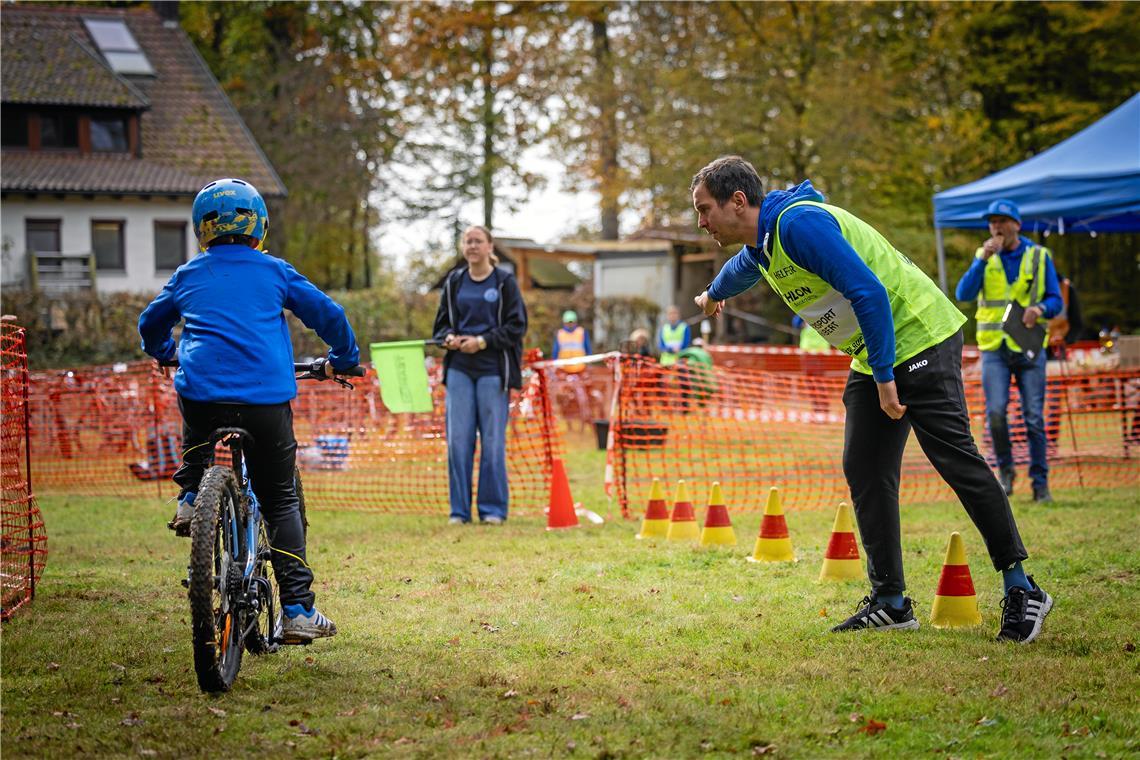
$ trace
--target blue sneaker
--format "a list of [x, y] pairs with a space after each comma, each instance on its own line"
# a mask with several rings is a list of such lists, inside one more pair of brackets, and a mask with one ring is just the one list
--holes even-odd
[[281, 638], [284, 644], [306, 644], [317, 638], [336, 636], [337, 631], [336, 625], [315, 608], [307, 609], [301, 604], [285, 604], [283, 608], [283, 614]]
[[194, 513], [194, 504], [196, 496], [196, 492], [190, 491], [186, 491], [179, 498], [175, 517], [168, 524], [168, 528], [174, 531], [177, 536], [186, 537], [190, 537], [190, 528]]

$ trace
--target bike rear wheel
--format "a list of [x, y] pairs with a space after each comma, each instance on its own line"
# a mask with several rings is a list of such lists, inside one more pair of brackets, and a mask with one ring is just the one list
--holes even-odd
[[243, 595], [243, 567], [246, 555], [245, 516], [235, 475], [231, 469], [220, 465], [208, 469], [201, 482], [195, 501], [195, 512], [191, 527], [191, 556], [188, 588], [191, 611], [195, 670], [200, 688], [207, 692], [227, 691], [235, 679], [241, 664], [246, 616], [241, 600]]

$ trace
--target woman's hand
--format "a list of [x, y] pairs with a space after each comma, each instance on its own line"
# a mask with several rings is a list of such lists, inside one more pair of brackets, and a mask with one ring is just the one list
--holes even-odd
[[479, 340], [476, 336], [462, 335], [455, 338], [455, 345], [457, 349], [466, 354], [473, 354], [481, 350]]

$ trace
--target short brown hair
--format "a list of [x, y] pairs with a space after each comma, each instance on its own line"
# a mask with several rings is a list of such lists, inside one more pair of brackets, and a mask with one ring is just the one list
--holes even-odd
[[760, 206], [764, 196], [763, 183], [757, 171], [748, 161], [737, 155], [730, 155], [717, 158], [699, 171], [692, 179], [690, 187], [691, 194], [702, 182], [718, 205], [722, 205], [729, 200], [736, 191], [743, 192], [750, 206]]

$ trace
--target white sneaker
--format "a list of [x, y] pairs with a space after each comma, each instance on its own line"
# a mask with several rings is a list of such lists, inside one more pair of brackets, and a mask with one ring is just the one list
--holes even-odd
[[189, 492], [179, 499], [175, 516], [168, 524], [168, 528], [174, 531], [177, 536], [189, 537], [191, 524], [194, 514], [194, 501], [196, 494], [193, 492]]
[[283, 605], [282, 642], [286, 644], [306, 644], [317, 638], [336, 636], [337, 630], [335, 624], [318, 611], [315, 607], [307, 611], [299, 605]]
[[490, 525], [501, 525], [505, 522], [504, 518], [496, 516], [489, 516], [482, 519], [482, 523]]
[[453, 517], [455, 516], [449, 518], [449, 525], [461, 525], [466, 524], [466, 521], [459, 517]]

